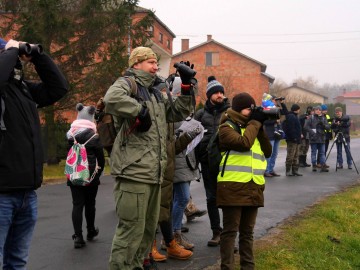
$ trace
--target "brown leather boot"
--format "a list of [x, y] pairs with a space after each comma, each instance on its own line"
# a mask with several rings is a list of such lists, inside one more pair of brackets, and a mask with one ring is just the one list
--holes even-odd
[[329, 171], [325, 165], [326, 164], [322, 165], [322, 167], [320, 171], [321, 172], [329, 172]]
[[154, 240], [153, 245], [151, 251], [152, 256], [154, 260], [154, 261], [159, 262], [165, 261], [167, 258], [167, 257], [159, 252], [156, 245], [156, 240]]
[[189, 258], [193, 255], [193, 252], [185, 249], [182, 247], [173, 239], [169, 244], [167, 247], [167, 251], [168, 257], [181, 260], [185, 260]]
[[194, 248], [194, 244], [190, 243], [188, 239], [183, 235], [181, 233], [175, 232], [174, 235], [174, 237], [177, 243], [184, 248], [188, 250], [192, 250]]
[[213, 230], [213, 235], [212, 239], [208, 241], [208, 246], [218, 246], [220, 243], [220, 237], [221, 231], [219, 230]]

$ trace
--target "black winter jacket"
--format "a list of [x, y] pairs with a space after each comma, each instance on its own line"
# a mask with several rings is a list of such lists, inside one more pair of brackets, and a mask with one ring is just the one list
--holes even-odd
[[297, 114], [293, 112], [289, 112], [286, 116], [287, 125], [286, 140], [288, 142], [293, 142], [299, 144], [301, 143], [301, 137], [302, 131], [300, 121]]
[[[96, 161], [100, 168], [92, 181], [89, 186], [100, 185], [100, 177], [105, 165], [105, 161], [103, 149], [102, 145], [100, 141], [99, 136], [96, 136], [90, 140], [85, 146], [89, 165], [90, 175], [94, 173], [96, 166]], [[94, 131], [90, 129], [86, 129], [74, 137], [79, 143], [83, 144], [88, 140], [94, 135]], [[74, 141], [71, 137], [68, 141], [69, 145], [69, 149], [73, 145]], [[67, 184], [68, 186], [72, 186], [72, 184], [68, 179]]]
[[206, 149], [209, 142], [213, 134], [217, 132], [222, 113], [226, 111], [230, 106], [230, 105], [227, 99], [220, 105], [213, 105], [208, 99], [206, 102], [204, 107], [196, 112], [194, 119], [200, 122], [206, 131], [202, 140], [196, 148], [196, 153], [198, 158], [200, 162], [208, 162], [208, 158]]
[[31, 61], [34, 65], [36, 70], [42, 81], [37, 83], [26, 81], [22, 82], [14, 78], [14, 66], [21, 66], [19, 61], [17, 48], [10, 48], [0, 53], [0, 117], [3, 121], [1, 126], [0, 135], [0, 192], [15, 192], [21, 190], [34, 190], [41, 186], [42, 181], [43, 155], [42, 143], [40, 133], [40, 122], [37, 108], [43, 107], [53, 104], [66, 94], [68, 86], [65, 78], [53, 61], [45, 54], [34, 57]]

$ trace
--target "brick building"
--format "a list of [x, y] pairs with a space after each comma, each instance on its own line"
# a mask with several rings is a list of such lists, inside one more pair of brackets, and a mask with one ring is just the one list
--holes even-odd
[[269, 84], [273, 83], [274, 77], [266, 73], [266, 65], [252, 58], [222, 44], [214, 40], [211, 35], [207, 35], [207, 41], [189, 49], [189, 39], [182, 39], [181, 52], [173, 55], [170, 66], [170, 73], [174, 72], [173, 63], [183, 61], [189, 61], [194, 64], [194, 68], [197, 72], [196, 78], [199, 84], [199, 95], [202, 103], [206, 102], [206, 91], [207, 79], [210, 75], [214, 75], [219, 82], [225, 87], [225, 95], [230, 98], [240, 92], [246, 91], [254, 97], [258, 105], [261, 103], [262, 96], [264, 92], [269, 92]]

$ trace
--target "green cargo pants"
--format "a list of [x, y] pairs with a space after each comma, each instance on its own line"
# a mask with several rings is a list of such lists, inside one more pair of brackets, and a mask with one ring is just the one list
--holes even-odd
[[114, 192], [116, 207], [116, 211], [119, 221], [115, 233], [112, 244], [109, 266], [109, 270], [132, 270], [137, 267], [142, 267], [145, 254], [148, 252], [154, 238], [159, 216], [161, 189], [160, 185], [156, 184], [147, 184], [118, 178], [114, 188]]

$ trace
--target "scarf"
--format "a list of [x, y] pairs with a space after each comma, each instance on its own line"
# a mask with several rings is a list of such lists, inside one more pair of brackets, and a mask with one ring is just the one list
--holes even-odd
[[70, 127], [69, 131], [67, 133], [67, 138], [69, 139], [75, 137], [76, 135], [81, 133], [87, 129], [90, 129], [94, 131], [95, 134], [97, 132], [95, 123], [88, 120], [80, 119], [78, 120], [74, 120]]

